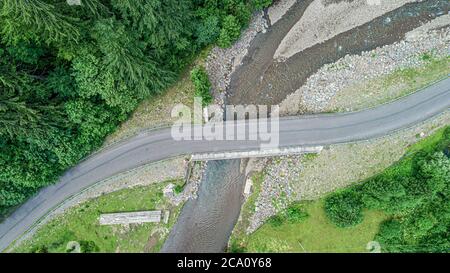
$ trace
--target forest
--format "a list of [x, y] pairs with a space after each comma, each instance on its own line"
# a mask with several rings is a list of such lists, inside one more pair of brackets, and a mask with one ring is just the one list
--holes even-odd
[[160, 94], [173, 83], [201, 49], [214, 44], [227, 48], [239, 37], [241, 30], [248, 25], [252, 13], [270, 5], [270, 0], [80, 0], [81, 5], [75, 5], [65, 0], [1, 0], [0, 5], [0, 217], [5, 215], [43, 187], [55, 182], [62, 173], [101, 146], [105, 137], [116, 129], [119, 124], [127, 119], [141, 100]]

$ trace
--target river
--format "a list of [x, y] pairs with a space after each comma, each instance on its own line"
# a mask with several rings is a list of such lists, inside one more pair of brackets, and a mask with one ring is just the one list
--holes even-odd
[[[227, 103], [234, 104], [278, 104], [305, 83], [306, 79], [314, 73], [325, 64], [334, 62], [348, 54], [359, 54], [377, 47], [396, 42], [404, 38], [406, 33], [422, 24], [448, 12], [448, 1], [430, 0], [418, 3], [411, 3], [388, 13], [370, 22], [340, 34], [323, 43], [315, 45], [303, 51], [296, 54], [282, 63], [274, 61], [273, 56], [279, 44], [288, 32], [301, 17], [312, 0], [299, 1], [275, 24], [268, 29], [266, 33], [259, 33], [252, 42], [247, 55], [232, 77]], [[233, 228], [238, 219], [243, 199], [242, 193], [245, 181], [245, 163], [237, 159], [233, 160], [212, 161], [208, 162], [205, 174], [201, 182], [197, 199], [187, 201], [174, 227], [170, 233], [163, 247], [161, 252], [219, 252], [224, 251]]]

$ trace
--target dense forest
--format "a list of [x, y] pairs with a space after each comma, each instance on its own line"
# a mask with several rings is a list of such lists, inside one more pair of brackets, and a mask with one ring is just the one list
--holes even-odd
[[3, 215], [13, 207], [21, 203], [42, 187], [56, 181], [59, 175], [101, 145], [105, 137], [127, 118], [141, 100], [163, 92], [202, 48], [215, 43], [223, 47], [228, 47], [239, 37], [241, 29], [248, 25], [252, 12], [270, 5], [270, 0], [81, 0], [81, 5], [69, 5], [75, 1], [57, 0], [1, 0], [0, 5], [0, 215]]
[[358, 185], [333, 193], [325, 199], [325, 210], [329, 219], [338, 226], [344, 228], [354, 226], [362, 222], [364, 215], [364, 209], [381, 210], [389, 216], [389, 220], [382, 223], [375, 240], [379, 242], [384, 252], [447, 252], [450, 248], [450, 126], [443, 131], [439, 140], [424, 147], [419, 150], [406, 155], [403, 159], [382, 173], [371, 178]]

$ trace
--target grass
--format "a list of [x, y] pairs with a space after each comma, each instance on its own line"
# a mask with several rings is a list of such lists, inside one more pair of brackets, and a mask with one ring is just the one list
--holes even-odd
[[363, 222], [356, 227], [346, 228], [341, 228], [337, 227], [328, 220], [323, 209], [323, 199], [301, 203], [308, 216], [308, 217], [301, 221], [296, 223], [292, 223], [285, 221], [279, 225], [275, 225], [270, 222], [266, 223], [251, 235], [239, 238], [235, 238], [234, 244], [239, 246], [247, 252], [367, 252], [366, 246], [368, 242], [372, 241], [378, 231], [378, 227], [380, 223], [387, 219], [387, 216], [381, 212], [375, 211], [364, 211], [365, 216]]
[[[254, 201], [260, 191], [255, 191], [254, 195], [250, 196], [242, 211], [241, 219], [233, 233], [230, 243], [230, 252], [368, 252], [367, 244], [373, 240], [378, 232], [380, 224], [394, 216], [381, 211], [363, 209], [363, 221], [354, 227], [341, 228], [332, 223], [325, 214], [323, 198], [312, 201], [306, 201], [299, 204], [308, 216], [300, 221], [290, 221], [285, 210], [271, 218], [255, 232], [249, 235], [244, 232], [254, 210]], [[398, 175], [410, 175], [413, 157], [418, 151], [429, 153], [449, 147], [450, 143], [444, 139], [445, 132], [450, 126], [445, 126], [435, 131], [432, 135], [419, 141], [407, 148], [406, 152], [402, 158], [378, 174], [383, 176]], [[264, 177], [259, 173], [262, 182]]]
[[[175, 222], [181, 206], [172, 207], [163, 196], [162, 189], [169, 183], [180, 185], [183, 181], [166, 181], [166, 182], [122, 190], [104, 195], [87, 201], [75, 207], [69, 209], [63, 214], [58, 216], [40, 228], [31, 239], [25, 241], [14, 250], [14, 252], [33, 252], [39, 247], [45, 246], [49, 252], [65, 252], [68, 241], [83, 241], [94, 242], [100, 252], [158, 252], [170, 228]], [[105, 226], [99, 225], [98, 219], [101, 213], [124, 212], [147, 210], [156, 209], [170, 210], [169, 224], [159, 223], [149, 223], [126, 225], [112, 225]]]
[[430, 84], [446, 77], [450, 72], [450, 57], [436, 58], [428, 53], [424, 53], [420, 58], [424, 63], [422, 66], [413, 68], [399, 69], [388, 75], [380, 77], [350, 86], [338, 92], [329, 105], [325, 112], [343, 112], [351, 110], [354, 111], [363, 109], [385, 103], [414, 92], [425, 87]]

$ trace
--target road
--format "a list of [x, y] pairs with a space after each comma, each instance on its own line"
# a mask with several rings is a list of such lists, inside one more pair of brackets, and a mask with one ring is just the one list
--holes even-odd
[[[97, 182], [127, 170], [152, 162], [176, 156], [210, 152], [241, 151], [255, 150], [260, 147], [261, 141], [209, 141], [205, 140], [189, 141], [175, 141], [171, 136], [170, 127], [141, 134], [114, 145], [90, 157], [65, 173], [56, 184], [43, 189], [34, 197], [30, 199], [20, 207], [9, 217], [0, 224], [0, 250], [3, 250], [31, 227], [48, 212], [67, 198], [79, 192], [83, 189]], [[358, 141], [383, 136], [397, 130], [417, 124], [449, 109], [450, 105], [450, 79], [448, 78], [425, 89], [393, 102], [359, 112], [332, 114], [327, 114], [281, 118], [279, 123], [280, 135], [280, 147], [325, 145]], [[256, 122], [252, 120], [248, 123]]]

